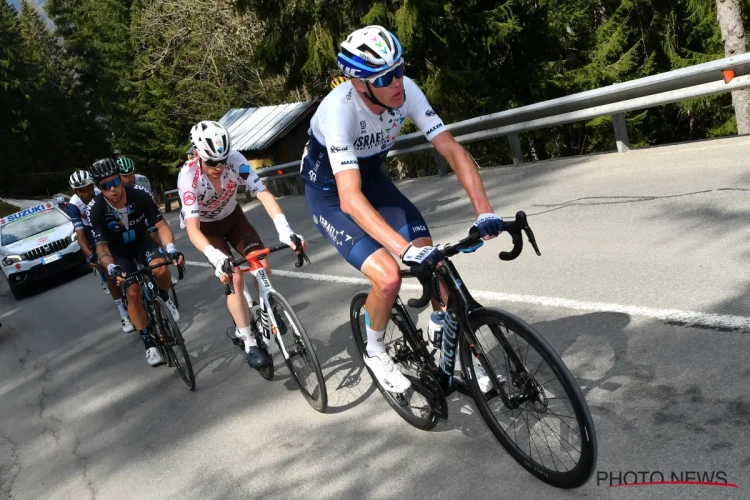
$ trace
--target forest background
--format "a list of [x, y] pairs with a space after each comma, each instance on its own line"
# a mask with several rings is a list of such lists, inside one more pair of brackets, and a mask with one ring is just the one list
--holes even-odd
[[[320, 99], [328, 92], [330, 79], [338, 74], [335, 58], [339, 43], [350, 30], [368, 24], [383, 24], [398, 36], [405, 50], [407, 74], [419, 84], [446, 124], [725, 57], [725, 48], [720, 21], [735, 16], [734, 52], [744, 52], [750, 0], [233, 0], [47, 0], [41, 6], [26, 0], [15, 6], [0, 0], [0, 134], [4, 158], [0, 166], [0, 196], [33, 196], [66, 189], [69, 173], [117, 150], [129, 156], [159, 190], [174, 189], [176, 172], [184, 161], [190, 127], [200, 119], [218, 119], [229, 109]], [[738, 133], [731, 95], [721, 95], [625, 114], [632, 147], [638, 147], [734, 134]], [[521, 135], [522, 148], [529, 161], [612, 150], [614, 146], [611, 118], [605, 117]], [[508, 142], [502, 138], [467, 145], [481, 167], [511, 163]], [[431, 154], [398, 158], [398, 175], [413, 177], [437, 173]]]

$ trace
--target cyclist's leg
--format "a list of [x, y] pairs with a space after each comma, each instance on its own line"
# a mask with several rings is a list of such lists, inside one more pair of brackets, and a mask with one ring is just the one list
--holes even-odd
[[[368, 340], [365, 362], [382, 386], [395, 392], [404, 392], [412, 385], [394, 365], [392, 359], [387, 355], [384, 340], [384, 332], [401, 282], [399, 266], [394, 257], [355, 223], [352, 218], [341, 210], [337, 192], [319, 190], [308, 186], [306, 190], [306, 195], [313, 219], [319, 230], [349, 263], [367, 276], [372, 284], [372, 288], [365, 305], [365, 315]], [[393, 228], [392, 216], [386, 217], [391, 211], [380, 212], [389, 223]], [[373, 205], [380, 211], [380, 207]]]
[[[163, 263], [167, 260], [159, 245], [152, 237], [144, 237], [138, 244], [137, 260], [144, 265], [154, 265]], [[160, 295], [176, 322], [181, 318], [176, 307], [172, 302], [169, 296], [168, 291], [171, 284], [171, 275], [168, 266], [162, 266], [152, 271], [157, 284], [159, 296]]]
[[[418, 209], [405, 197], [391, 181], [379, 171], [363, 180], [363, 194], [391, 227], [410, 242], [431, 240], [427, 225]], [[368, 312], [373, 338], [382, 339], [380, 333], [387, 324], [392, 306], [399, 291], [401, 283], [400, 274], [400, 265], [392, 255], [378, 245], [378, 249], [373, 251], [362, 263], [362, 271], [374, 282], [373, 290], [368, 297], [365, 307]], [[380, 342], [373, 342], [372, 350], [385, 349], [381, 339]], [[368, 351], [370, 345], [368, 335]]]
[[[229, 244], [236, 250], [239, 255], [243, 256], [252, 251], [262, 250], [265, 247], [258, 233], [252, 225], [247, 219], [239, 205], [235, 209], [231, 216], [236, 219], [236, 221], [227, 237]], [[269, 256], [266, 256], [266, 258], [260, 261], [269, 279], [272, 279], [272, 274]], [[240, 286], [244, 287], [244, 280], [239, 281]], [[257, 291], [257, 282], [253, 282], [254, 285]]]
[[[141, 292], [134, 278], [129, 278], [125, 284], [125, 292], [128, 302], [128, 314], [135, 328], [141, 332], [147, 328], [147, 315], [141, 303]], [[136, 271], [135, 256], [130, 252], [118, 252], [117, 254], [113, 253], [112, 257], [115, 264], [121, 267], [125, 273], [130, 273]]]
[[[201, 222], [200, 227], [201, 231], [208, 240], [210, 244], [226, 255], [231, 256], [232, 254], [227, 239], [233, 226], [237, 221], [236, 211], [227, 217], [221, 220], [213, 222]], [[227, 296], [227, 306], [238, 328], [246, 328], [250, 326], [250, 318], [249, 307], [242, 292], [244, 283], [239, 269], [234, 269], [233, 278], [233, 282], [235, 289], [235, 293]], [[245, 214], [239, 209], [243, 219]]]

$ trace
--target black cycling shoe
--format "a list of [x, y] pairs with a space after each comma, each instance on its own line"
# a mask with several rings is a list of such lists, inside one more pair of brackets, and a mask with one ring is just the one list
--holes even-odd
[[254, 369], [258, 369], [263, 367], [268, 364], [268, 359], [266, 355], [256, 346], [252, 346], [249, 350], [246, 355], [246, 360], [250, 367]]

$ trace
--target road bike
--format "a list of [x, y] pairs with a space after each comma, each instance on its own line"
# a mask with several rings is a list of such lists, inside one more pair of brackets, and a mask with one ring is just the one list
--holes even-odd
[[[243, 293], [250, 308], [251, 326], [259, 348], [269, 361], [257, 370], [264, 379], [271, 380], [274, 375], [273, 355], [280, 352], [296, 383], [311, 406], [319, 412], [324, 412], [327, 407], [327, 392], [321, 368], [312, 344], [301, 322], [292, 307], [282, 295], [274, 289], [261, 262], [267, 255], [290, 247], [284, 243], [271, 247], [249, 252], [244, 258], [224, 263], [223, 271], [231, 276], [232, 268], [239, 268], [242, 273], [251, 273], [257, 282], [259, 297], [259, 301], [255, 301], [248, 290], [247, 282], [243, 288]], [[304, 261], [311, 262], [301, 250], [301, 241], [294, 235], [291, 240], [300, 251], [297, 257], [296, 267], [301, 267]], [[233, 343], [244, 351], [244, 342], [230, 333], [235, 328], [229, 328], [227, 335]], [[234, 293], [233, 283], [231, 279], [224, 289], [226, 294]], [[244, 264], [248, 264], [249, 268], [240, 268]]]
[[[142, 305], [146, 311], [149, 325], [148, 331], [167, 366], [175, 366], [183, 381], [190, 390], [195, 390], [195, 377], [189, 355], [179, 328], [171, 313], [158, 292], [159, 288], [152, 271], [159, 267], [172, 264], [169, 260], [158, 264], [143, 267], [125, 275], [125, 279], [134, 277], [141, 290]], [[182, 279], [184, 275], [184, 266], [178, 265], [178, 279]], [[123, 283], [123, 302], [127, 308], [127, 296]]]
[[[433, 299], [446, 309], [447, 315], [441, 339], [431, 342], [415, 324], [400, 298], [395, 300], [385, 335], [387, 353], [411, 382], [411, 388], [402, 394], [390, 392], [379, 384], [369, 369], [372, 378], [391, 407], [411, 425], [424, 430], [433, 429], [439, 418], [448, 419], [447, 396], [457, 391], [472, 397], [483, 419], [498, 441], [519, 464], [540, 480], [558, 488], [575, 488], [585, 483], [594, 471], [597, 457], [597, 441], [594, 426], [587, 404], [574, 378], [558, 354], [535, 329], [521, 319], [501, 309], [481, 306], [471, 295], [450, 259], [459, 253], [475, 253], [484, 243], [475, 227], [469, 236], [458, 242], [440, 248], [441, 262], [415, 266], [401, 272], [402, 277], [417, 277], [422, 285], [422, 297], [408, 300], [410, 308], [423, 308]], [[537, 255], [541, 254], [524, 212], [517, 212], [515, 221], [504, 221], [504, 229], [513, 239], [513, 251], [500, 253], [500, 259], [508, 261], [517, 258], [523, 248], [522, 232], [526, 234]], [[360, 355], [365, 355], [367, 339], [364, 308], [368, 292], [360, 292], [352, 300], [350, 312], [351, 326]], [[439, 281], [447, 288], [447, 308], [440, 293]], [[456, 368], [456, 353], [460, 359], [460, 368]], [[460, 372], [460, 379], [454, 376], [456, 370]], [[436, 363], [435, 352], [441, 355]]]

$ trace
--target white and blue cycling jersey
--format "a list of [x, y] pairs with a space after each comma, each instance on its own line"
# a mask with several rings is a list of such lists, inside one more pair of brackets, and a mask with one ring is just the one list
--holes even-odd
[[[74, 194], [70, 199], [66, 210], [67, 214], [73, 223], [75, 230], [83, 230], [87, 228], [90, 230], [91, 226], [89, 218], [89, 205], [83, 202], [78, 195]], [[94, 189], [95, 196], [102, 192], [96, 187]]]
[[390, 226], [408, 241], [431, 236], [420, 212], [381, 171], [381, 164], [396, 140], [406, 118], [410, 118], [430, 141], [445, 130], [442, 120], [432, 109], [424, 94], [412, 80], [403, 76], [405, 100], [401, 107], [376, 114], [369, 110], [349, 81], [335, 87], [322, 101], [311, 121], [310, 138], [306, 146], [301, 167], [301, 174], [306, 184], [305, 194], [313, 221], [321, 233], [351, 265], [359, 269], [370, 255], [383, 246], [361, 229], [352, 218], [341, 210], [339, 194], [334, 175], [348, 169], [359, 169], [361, 177], [361, 191], [370, 203]]
[[406, 118], [409, 117], [430, 141], [445, 130], [442, 120], [432, 109], [421, 89], [410, 79], [404, 75], [403, 82], [406, 99], [402, 106], [378, 115], [369, 110], [349, 81], [335, 87], [323, 100], [312, 118], [309, 132], [310, 138], [305, 150], [300, 172], [308, 185], [324, 189], [331, 189], [335, 184], [334, 174], [347, 169], [359, 169], [363, 177], [372, 172], [378, 171], [383, 160], [395, 142]]

